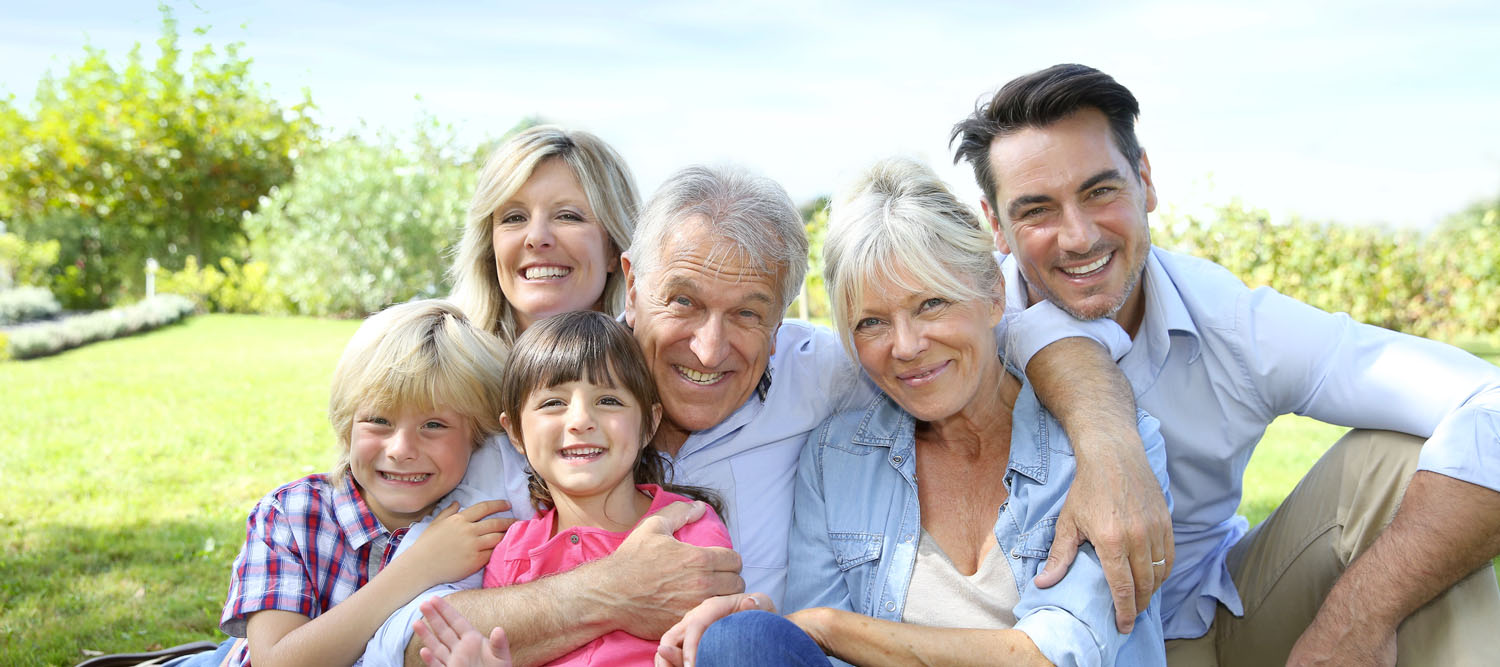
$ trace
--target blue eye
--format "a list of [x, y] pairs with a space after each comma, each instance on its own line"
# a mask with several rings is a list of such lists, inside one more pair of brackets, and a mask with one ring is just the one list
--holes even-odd
[[948, 302], [944, 299], [935, 297], [924, 300], [919, 308], [922, 311], [930, 310], [947, 304]]

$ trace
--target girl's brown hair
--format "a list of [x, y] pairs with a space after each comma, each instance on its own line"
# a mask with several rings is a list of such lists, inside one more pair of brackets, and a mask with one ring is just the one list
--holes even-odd
[[[605, 314], [593, 311], [576, 311], [552, 316], [532, 324], [517, 339], [510, 358], [510, 365], [501, 387], [500, 400], [502, 411], [510, 417], [512, 443], [524, 452], [524, 435], [519, 417], [526, 399], [533, 391], [580, 380], [613, 388], [620, 385], [634, 396], [641, 412], [641, 446], [633, 472], [633, 483], [638, 484], [656, 484], [664, 490], [705, 502], [724, 518], [723, 503], [717, 494], [706, 488], [669, 483], [669, 462], [648, 444], [654, 433], [653, 408], [660, 404], [660, 396], [640, 348], [630, 332], [621, 324]], [[554, 504], [546, 485], [533, 471], [528, 471], [532, 503], [539, 512]]]

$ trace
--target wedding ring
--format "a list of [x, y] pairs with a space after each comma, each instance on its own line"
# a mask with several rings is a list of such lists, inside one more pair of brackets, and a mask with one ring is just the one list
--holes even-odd
[[1157, 561], [1152, 561], [1151, 565], [1154, 567], [1163, 566], [1167, 563], [1165, 558]]

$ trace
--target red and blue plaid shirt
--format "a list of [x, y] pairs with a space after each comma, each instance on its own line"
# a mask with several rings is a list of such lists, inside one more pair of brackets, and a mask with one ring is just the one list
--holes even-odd
[[[353, 594], [381, 570], [394, 554], [406, 528], [388, 532], [369, 509], [350, 476], [340, 480], [319, 473], [281, 486], [259, 501], [248, 517], [246, 541], [235, 562], [220, 628], [231, 636], [244, 638], [248, 616], [261, 610], [284, 610], [313, 618]], [[244, 642], [238, 643], [225, 665], [249, 665], [248, 649]]]

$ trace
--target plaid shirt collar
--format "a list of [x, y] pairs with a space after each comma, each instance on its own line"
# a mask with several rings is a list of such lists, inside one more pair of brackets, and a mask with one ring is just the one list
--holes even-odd
[[332, 485], [334, 490], [333, 501], [333, 513], [349, 545], [356, 550], [382, 537], [387, 531], [371, 511], [362, 496], [351, 475], [346, 474]]

